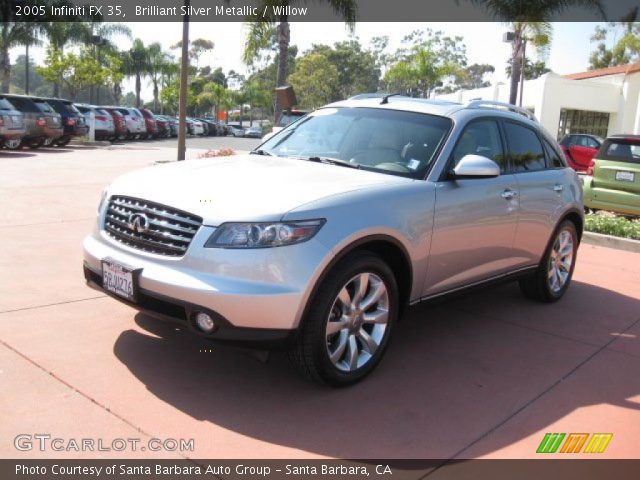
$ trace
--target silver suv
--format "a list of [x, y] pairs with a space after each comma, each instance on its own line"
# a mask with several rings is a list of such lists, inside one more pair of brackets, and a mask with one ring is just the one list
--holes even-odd
[[270, 138], [250, 154], [157, 165], [122, 176], [105, 190], [94, 231], [84, 240], [84, 271], [88, 283], [139, 309], [180, 322], [203, 337], [265, 348], [286, 347], [294, 364], [311, 377], [335, 386], [352, 384], [371, 372], [381, 359], [405, 306], [497, 280], [518, 279], [525, 296], [548, 303], [562, 298], [570, 283], [583, 226], [582, 188], [576, 173], [565, 165], [560, 148], [527, 111], [495, 102], [474, 101], [466, 105], [392, 96], [342, 101], [319, 109]]

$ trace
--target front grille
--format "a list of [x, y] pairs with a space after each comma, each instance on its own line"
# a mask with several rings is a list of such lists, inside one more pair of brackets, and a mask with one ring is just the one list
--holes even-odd
[[[183, 256], [195, 234], [202, 223], [202, 218], [188, 213], [149, 201], [130, 197], [115, 196], [110, 199], [105, 217], [104, 228], [108, 235], [120, 242], [133, 248], [156, 254], [176, 257]], [[145, 229], [140, 229], [140, 221], [137, 226], [133, 221], [135, 218], [134, 214], [143, 214], [148, 222]]]

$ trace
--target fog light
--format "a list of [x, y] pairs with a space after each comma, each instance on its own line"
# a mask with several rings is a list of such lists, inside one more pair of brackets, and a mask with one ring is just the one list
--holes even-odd
[[199, 329], [205, 333], [212, 333], [216, 326], [214, 321], [211, 316], [203, 312], [198, 312], [195, 317], [196, 323]]

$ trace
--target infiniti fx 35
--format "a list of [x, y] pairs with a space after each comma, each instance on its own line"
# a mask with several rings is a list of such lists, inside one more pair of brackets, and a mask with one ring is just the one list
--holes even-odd
[[249, 154], [156, 165], [121, 176], [104, 191], [93, 232], [84, 241], [84, 274], [89, 284], [140, 310], [177, 321], [204, 337], [263, 348], [286, 348], [293, 363], [309, 377], [336, 386], [353, 384], [371, 372], [382, 358], [406, 306], [500, 279], [517, 279], [525, 296], [545, 303], [562, 298], [570, 284], [583, 227], [582, 187], [576, 173], [567, 166], [559, 146], [528, 111], [496, 102], [475, 101], [463, 104], [389, 96], [348, 100], [320, 108], [271, 137]]

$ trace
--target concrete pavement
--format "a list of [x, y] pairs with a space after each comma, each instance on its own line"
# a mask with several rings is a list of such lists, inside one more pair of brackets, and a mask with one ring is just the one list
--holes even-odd
[[0, 231], [3, 241], [0, 257], [0, 406], [0, 458], [78, 458], [77, 452], [19, 452], [12, 443], [17, 434], [47, 433], [62, 438], [92, 437], [106, 439], [133, 437], [194, 438], [194, 452], [84, 452], [83, 457], [298, 458], [536, 458], [535, 450], [546, 432], [613, 432], [613, 437], [602, 458], [640, 458], [640, 398], [640, 255], [582, 244], [571, 290], [559, 304], [539, 305], [523, 298], [513, 283], [434, 305], [415, 308], [402, 322], [383, 363], [368, 380], [350, 389], [332, 390], [308, 383], [290, 368], [282, 354], [275, 354], [264, 364], [248, 352], [207, 343], [168, 324], [160, 323], [86, 287], [81, 272], [81, 242], [95, 220], [95, 211], [103, 186], [118, 174], [163, 159], [173, 159], [174, 150], [150, 142], [103, 149], [82, 148], [46, 149], [40, 152], [0, 152]]

